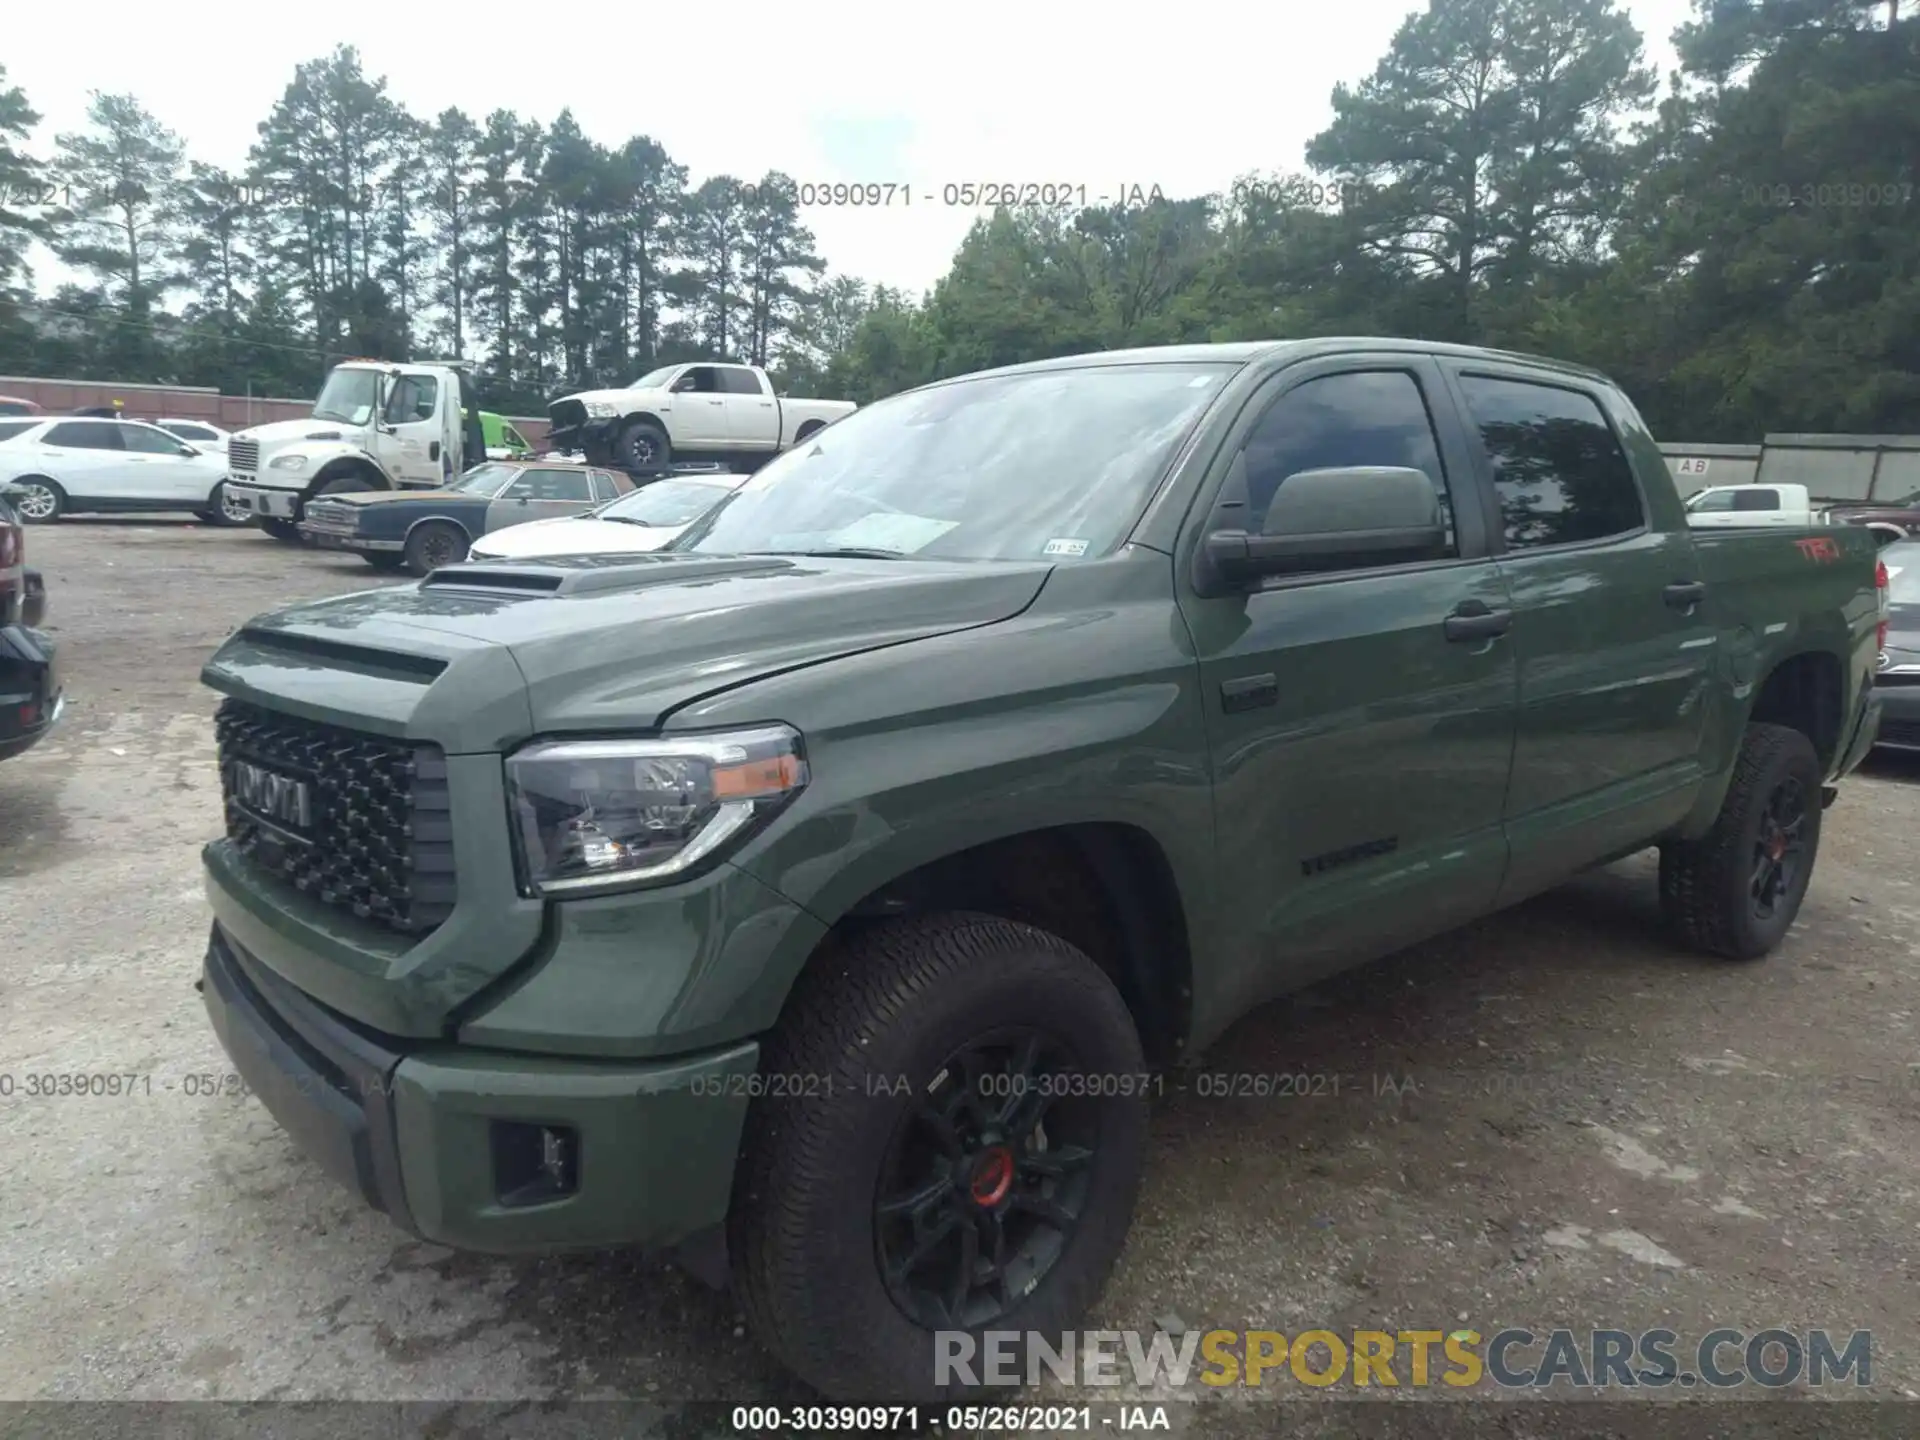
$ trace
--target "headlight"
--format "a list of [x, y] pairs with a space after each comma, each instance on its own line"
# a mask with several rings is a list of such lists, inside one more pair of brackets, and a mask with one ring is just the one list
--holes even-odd
[[585, 409], [588, 416], [595, 418], [612, 418], [618, 414], [618, 408], [613, 402], [599, 401], [590, 401], [585, 403]]
[[269, 463], [270, 468], [291, 470], [305, 468], [308, 463], [308, 457], [300, 452], [277, 455]]
[[799, 794], [809, 777], [798, 733], [783, 724], [742, 731], [672, 738], [549, 742], [531, 746], [507, 758], [507, 784], [524, 890], [532, 895], [596, 893], [684, 879], [765, 824]]

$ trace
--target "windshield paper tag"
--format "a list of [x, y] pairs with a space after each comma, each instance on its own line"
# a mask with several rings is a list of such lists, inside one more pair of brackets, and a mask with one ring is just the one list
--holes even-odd
[[1042, 554], [1049, 556], [1067, 556], [1076, 557], [1085, 555], [1089, 543], [1084, 539], [1056, 538], [1047, 541]]
[[835, 547], [885, 549], [905, 554], [916, 552], [957, 526], [958, 522], [894, 513], [876, 512], [835, 532], [831, 542]]

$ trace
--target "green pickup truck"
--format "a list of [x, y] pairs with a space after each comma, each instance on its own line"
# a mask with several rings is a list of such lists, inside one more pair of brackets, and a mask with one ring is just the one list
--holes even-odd
[[1662, 456], [1630, 402], [1599, 373], [1526, 356], [1396, 340], [1320, 340], [1139, 350], [1053, 360], [938, 383], [862, 409], [770, 465], [662, 553], [467, 567], [257, 617], [211, 658], [227, 831], [203, 852], [214, 925], [200, 985], [219, 1038], [250, 1087], [316, 1162], [417, 1236], [490, 1253], [652, 1246], [733, 1285], [764, 1344], [821, 1392], [849, 1399], [935, 1397], [938, 1331], [1071, 1328], [1097, 1297], [1129, 1230], [1156, 1087], [1252, 1006], [1657, 845], [1661, 899], [1685, 945], [1738, 962], [1769, 953], [1792, 924], [1814, 868], [1824, 808], [1875, 738], [1874, 674], [1886, 609], [1871, 535], [1853, 528], [1691, 532]]

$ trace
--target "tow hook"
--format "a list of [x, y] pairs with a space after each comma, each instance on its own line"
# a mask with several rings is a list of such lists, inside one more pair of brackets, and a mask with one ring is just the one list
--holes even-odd
[[1838, 787], [1831, 785], [1823, 785], [1821, 789], [1821, 806], [1823, 810], [1830, 808], [1838, 796]]

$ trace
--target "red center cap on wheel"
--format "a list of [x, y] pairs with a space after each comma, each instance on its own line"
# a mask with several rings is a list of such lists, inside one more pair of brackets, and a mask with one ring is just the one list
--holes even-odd
[[1004, 1146], [995, 1146], [983, 1152], [974, 1165], [969, 1184], [972, 1200], [982, 1206], [993, 1206], [1004, 1198], [1012, 1186], [1015, 1170], [1014, 1160], [1011, 1150]]

